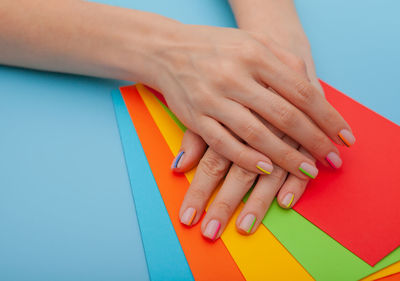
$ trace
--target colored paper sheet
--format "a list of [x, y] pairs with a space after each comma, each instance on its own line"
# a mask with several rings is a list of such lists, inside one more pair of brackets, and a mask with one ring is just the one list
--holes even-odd
[[[312, 276], [318, 280], [356, 280], [373, 273], [395, 262], [400, 260], [400, 251], [396, 250], [372, 268], [323, 232], [293, 210], [283, 210], [274, 202], [263, 222], [280, 241], [296, 258], [308, 271]], [[174, 145], [177, 150], [180, 145], [180, 139]]]
[[[165, 142], [157, 141], [163, 138], [156, 126], [150, 124], [152, 119], [135, 87], [123, 87], [121, 89], [126, 106], [131, 117], [130, 123], [134, 125], [137, 133], [141, 141], [148, 160], [151, 167], [157, 166], [160, 167], [155, 177], [158, 187], [158, 196], [161, 195], [169, 215], [169, 218], [164, 218], [173, 224], [175, 231], [192, 272], [195, 280], [245, 280], [222, 241], [216, 241], [216, 243], [210, 243], [200, 235], [200, 226], [198, 225], [192, 228], [187, 228], [180, 223], [178, 215], [179, 209], [187, 188], [187, 179], [183, 176], [174, 175], [169, 169], [174, 157]], [[148, 167], [143, 160], [132, 154], [126, 155], [127, 161], [136, 163], [135, 165]], [[120, 126], [120, 130], [124, 130], [124, 134], [133, 134], [134, 127]], [[148, 221], [154, 228], [154, 232], [158, 232], [162, 236], [164, 231], [158, 228], [158, 224], [152, 221]], [[146, 193], [146, 200], [153, 201], [155, 196], [151, 193]], [[135, 185], [135, 177], [139, 176], [132, 172], [131, 177], [133, 185]], [[179, 265], [178, 263], [168, 269], [172, 271], [176, 270]], [[151, 207], [147, 207], [148, 211], [152, 213], [157, 212]], [[158, 245], [160, 251], [167, 250], [162, 245]], [[173, 257], [165, 257], [170, 262], [174, 263]], [[140, 146], [140, 143], [131, 144], [127, 143], [127, 145], [136, 146]], [[136, 173], [140, 174], [141, 170], [137, 168]], [[153, 178], [149, 174], [145, 177]], [[142, 212], [138, 212], [139, 217]], [[143, 207], [145, 206], [139, 206], [138, 209]], [[145, 188], [142, 192], [146, 192]], [[164, 254], [168, 255], [168, 251]]]
[[193, 280], [192, 274], [177, 237], [162, 200], [143, 151], [124, 103], [124, 102], [118, 90], [112, 94], [113, 102], [117, 119], [128, 172], [131, 182], [131, 186], [136, 208], [139, 225], [140, 229], [150, 277], [151, 280]]
[[375, 280], [378, 281], [400, 281], [400, 273], [396, 273], [396, 274], [391, 275]]
[[[230, 221], [221, 238], [228, 249], [240, 270], [247, 280], [262, 280], [266, 278], [269, 280], [312, 280], [312, 278], [265, 227], [260, 228], [254, 235], [248, 236], [240, 235], [236, 230], [235, 223], [235, 219], [239, 214], [243, 204], [235, 212], [232, 220]], [[153, 95], [146, 91], [143, 86], [139, 85], [137, 87], [154, 120], [149, 119], [146, 128], [153, 126], [155, 121], [162, 134], [157, 141], [156, 136], [152, 136], [152, 140], [161, 143], [166, 141], [169, 147], [171, 155], [170, 160], [172, 161], [174, 156], [178, 151], [180, 146], [180, 142], [183, 136], [183, 132], [180, 128], [170, 117]], [[156, 179], [158, 173], [161, 173], [164, 168], [157, 161], [152, 168]], [[192, 181], [195, 170], [186, 174], [188, 181], [185, 190], [189, 187], [189, 183]], [[143, 142], [151, 141], [143, 138]]]
[[320, 167], [320, 175], [308, 185], [305, 193], [294, 207], [294, 209], [336, 240], [369, 264], [374, 265], [384, 257], [400, 246], [400, 213], [399, 208], [400, 188], [400, 174], [398, 170], [398, 162], [400, 158], [400, 127], [363, 106], [324, 83], [322, 83], [327, 98], [334, 107], [339, 109], [342, 115], [351, 125], [357, 138], [356, 144], [349, 149], [342, 147], [340, 149], [344, 165], [338, 172], [332, 172], [329, 168]]
[[371, 281], [388, 276], [396, 273], [400, 273], [400, 262], [398, 262], [381, 270], [364, 278], [361, 280], [359, 281]]

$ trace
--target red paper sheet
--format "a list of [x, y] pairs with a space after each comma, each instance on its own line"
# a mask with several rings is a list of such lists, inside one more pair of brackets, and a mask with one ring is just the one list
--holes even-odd
[[[352, 148], [339, 147], [344, 164], [340, 171], [332, 171], [332, 169], [319, 166], [320, 172], [317, 179], [310, 182], [307, 190], [294, 209], [348, 249], [372, 266], [400, 245], [400, 175], [398, 171], [400, 155], [400, 127], [348, 97], [321, 81], [328, 100], [345, 118], [353, 128], [357, 141]], [[166, 103], [161, 94], [151, 89], [162, 102]]]
[[294, 208], [298, 212], [355, 254], [372, 266], [400, 245], [400, 173], [399, 169], [400, 149], [400, 127], [339, 92], [326, 84], [322, 82], [327, 98], [334, 107], [338, 109], [351, 126], [357, 139], [356, 144], [352, 148], [339, 147], [344, 164], [342, 168], [336, 172], [331, 169], [320, 166], [320, 173], [316, 180], [311, 181], [306, 191]]

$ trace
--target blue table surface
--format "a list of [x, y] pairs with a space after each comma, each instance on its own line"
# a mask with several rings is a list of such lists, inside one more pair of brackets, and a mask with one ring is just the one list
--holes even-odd
[[[43, 72], [0, 66], [0, 181], [0, 280], [148, 280], [148, 273], [136, 217], [117, 126], [109, 91], [128, 82], [92, 78]], [[394, 122], [400, 125], [400, 90], [398, 65], [400, 65], [400, 19], [398, 15], [400, 2], [395, 0], [378, 1], [311, 0], [296, 2], [300, 16], [311, 42], [319, 77]], [[155, 12], [189, 23], [225, 26], [235, 26], [234, 19], [226, 1], [204, 0], [137, 1], [127, 0], [106, 0], [98, 2]]]

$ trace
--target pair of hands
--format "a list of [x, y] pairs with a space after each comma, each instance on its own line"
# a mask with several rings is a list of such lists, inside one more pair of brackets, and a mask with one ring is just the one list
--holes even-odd
[[[182, 204], [179, 216], [182, 223], [189, 226], [195, 224], [200, 220], [209, 200], [223, 178], [227, 175], [222, 185], [202, 222], [202, 234], [211, 240], [217, 239], [222, 233], [232, 215], [244, 196], [255, 182], [254, 188], [236, 221], [237, 229], [243, 234], [250, 234], [255, 232], [276, 195], [282, 208], [291, 208], [302, 195], [309, 180], [301, 172], [314, 179], [318, 172], [315, 166], [315, 158], [338, 169], [342, 163], [337, 150], [328, 137], [338, 144], [351, 145], [355, 140], [347, 124], [325, 99], [315, 73], [310, 51], [302, 46], [298, 49], [305, 50], [304, 58], [286, 50], [269, 38], [261, 38], [259, 34], [248, 34], [267, 48], [261, 52], [261, 46], [248, 48], [242, 43], [218, 51], [215, 56], [202, 58], [194, 54], [191, 63], [205, 79], [196, 78], [185, 74], [197, 71], [182, 69], [182, 80], [176, 80], [189, 95], [183, 95], [187, 103], [177, 103], [181, 106], [187, 106], [192, 118], [214, 125], [209, 128], [204, 124], [205, 132], [199, 130], [199, 135], [189, 130], [185, 133], [180, 152], [172, 165], [172, 169], [177, 172], [186, 172], [198, 164], [197, 172]], [[252, 76], [248, 69], [259, 71], [263, 68], [273, 73], [259, 74]], [[218, 64], [211, 67], [207, 63], [208, 59], [216, 59]], [[174, 100], [167, 97], [168, 103], [174, 111]], [[271, 166], [259, 166], [260, 159]], [[260, 55], [265, 56], [271, 60], [260, 61]], [[251, 144], [255, 149], [245, 146], [241, 141]], [[266, 151], [274, 163], [263, 155]], [[260, 170], [267, 173], [258, 176]], [[241, 57], [243, 48], [245, 53], [250, 52]], [[186, 125], [192, 122], [183, 120]]]
[[[255, 232], [262, 221], [276, 195], [279, 205], [284, 208], [291, 208], [302, 195], [309, 180], [290, 174], [279, 166], [274, 165], [274, 169], [270, 175], [260, 175], [246, 170], [235, 164], [231, 165], [231, 162], [207, 146], [201, 137], [188, 130], [184, 136], [179, 154], [172, 165], [172, 169], [176, 172], [186, 172], [198, 165], [196, 174], [182, 204], [179, 215], [182, 223], [188, 226], [195, 224], [200, 220], [205, 209], [214, 192], [218, 187], [223, 178], [226, 177], [222, 185], [203, 220], [201, 229], [204, 236], [211, 240], [217, 239], [223, 232], [233, 214], [245, 195], [254, 184], [254, 188], [247, 201], [236, 220], [236, 227], [241, 234], [251, 234]], [[265, 126], [271, 130], [277, 137], [294, 149], [298, 149], [301, 153], [312, 161], [316, 161], [307, 151], [289, 137], [263, 120]], [[295, 65], [289, 65], [297, 72], [307, 75], [306, 70]], [[322, 91], [317, 78], [313, 76], [312, 80], [315, 86]]]
[[337, 149], [332, 142], [339, 144], [347, 143], [351, 145], [355, 141], [349, 126], [336, 110], [331, 106], [306, 74], [306, 66], [304, 60], [284, 49], [267, 36], [236, 29], [196, 26], [185, 26], [181, 32], [178, 28], [176, 42], [173, 46], [167, 46], [158, 54], [159, 64], [163, 71], [157, 83], [172, 110], [189, 129], [200, 136], [213, 150], [242, 168], [257, 174], [270, 174], [274, 168], [273, 163], [302, 179], [315, 178], [318, 172], [314, 161], [284, 141], [263, 123], [264, 120], [294, 140], [307, 150], [313, 157], [324, 164], [339, 168], [342, 163]]

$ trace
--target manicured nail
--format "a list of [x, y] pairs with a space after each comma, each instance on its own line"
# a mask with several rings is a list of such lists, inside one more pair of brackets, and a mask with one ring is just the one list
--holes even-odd
[[271, 174], [272, 170], [273, 170], [273, 166], [270, 164], [269, 163], [260, 161], [260, 162], [257, 163], [256, 167], [261, 171], [266, 174]]
[[195, 209], [191, 207], [187, 208], [181, 217], [181, 220], [180, 220], [182, 224], [189, 226], [191, 225], [195, 217], [197, 211], [196, 210], [196, 209]]
[[221, 225], [221, 223], [217, 220], [213, 219], [208, 223], [206, 228], [204, 232], [204, 236], [208, 238], [213, 241], [214, 241], [220, 229]]
[[247, 214], [242, 220], [242, 221], [239, 226], [239, 228], [246, 232], [246, 233], [250, 233], [255, 224], [256, 220], [256, 217], [252, 214]]
[[336, 169], [341, 167], [342, 165], [342, 161], [340, 157], [337, 153], [333, 152], [331, 152], [326, 156], [325, 160], [329, 163], [332, 168], [336, 168]]
[[180, 168], [181, 164], [180, 166], [182, 158], [182, 157], [184, 153], [184, 151], [180, 151], [176, 157], [175, 158], [171, 166], [171, 169]]
[[314, 166], [308, 163], [304, 162], [299, 166], [299, 170], [304, 174], [313, 179], [318, 175], [318, 169]]
[[289, 193], [287, 194], [286, 194], [282, 201], [282, 203], [286, 208], [290, 208], [292, 203], [293, 203], [294, 198], [294, 194], [293, 193]]
[[338, 135], [339, 137], [346, 146], [348, 147], [352, 146], [355, 142], [356, 140], [354, 136], [349, 130], [345, 129], [344, 129], [340, 131]]

